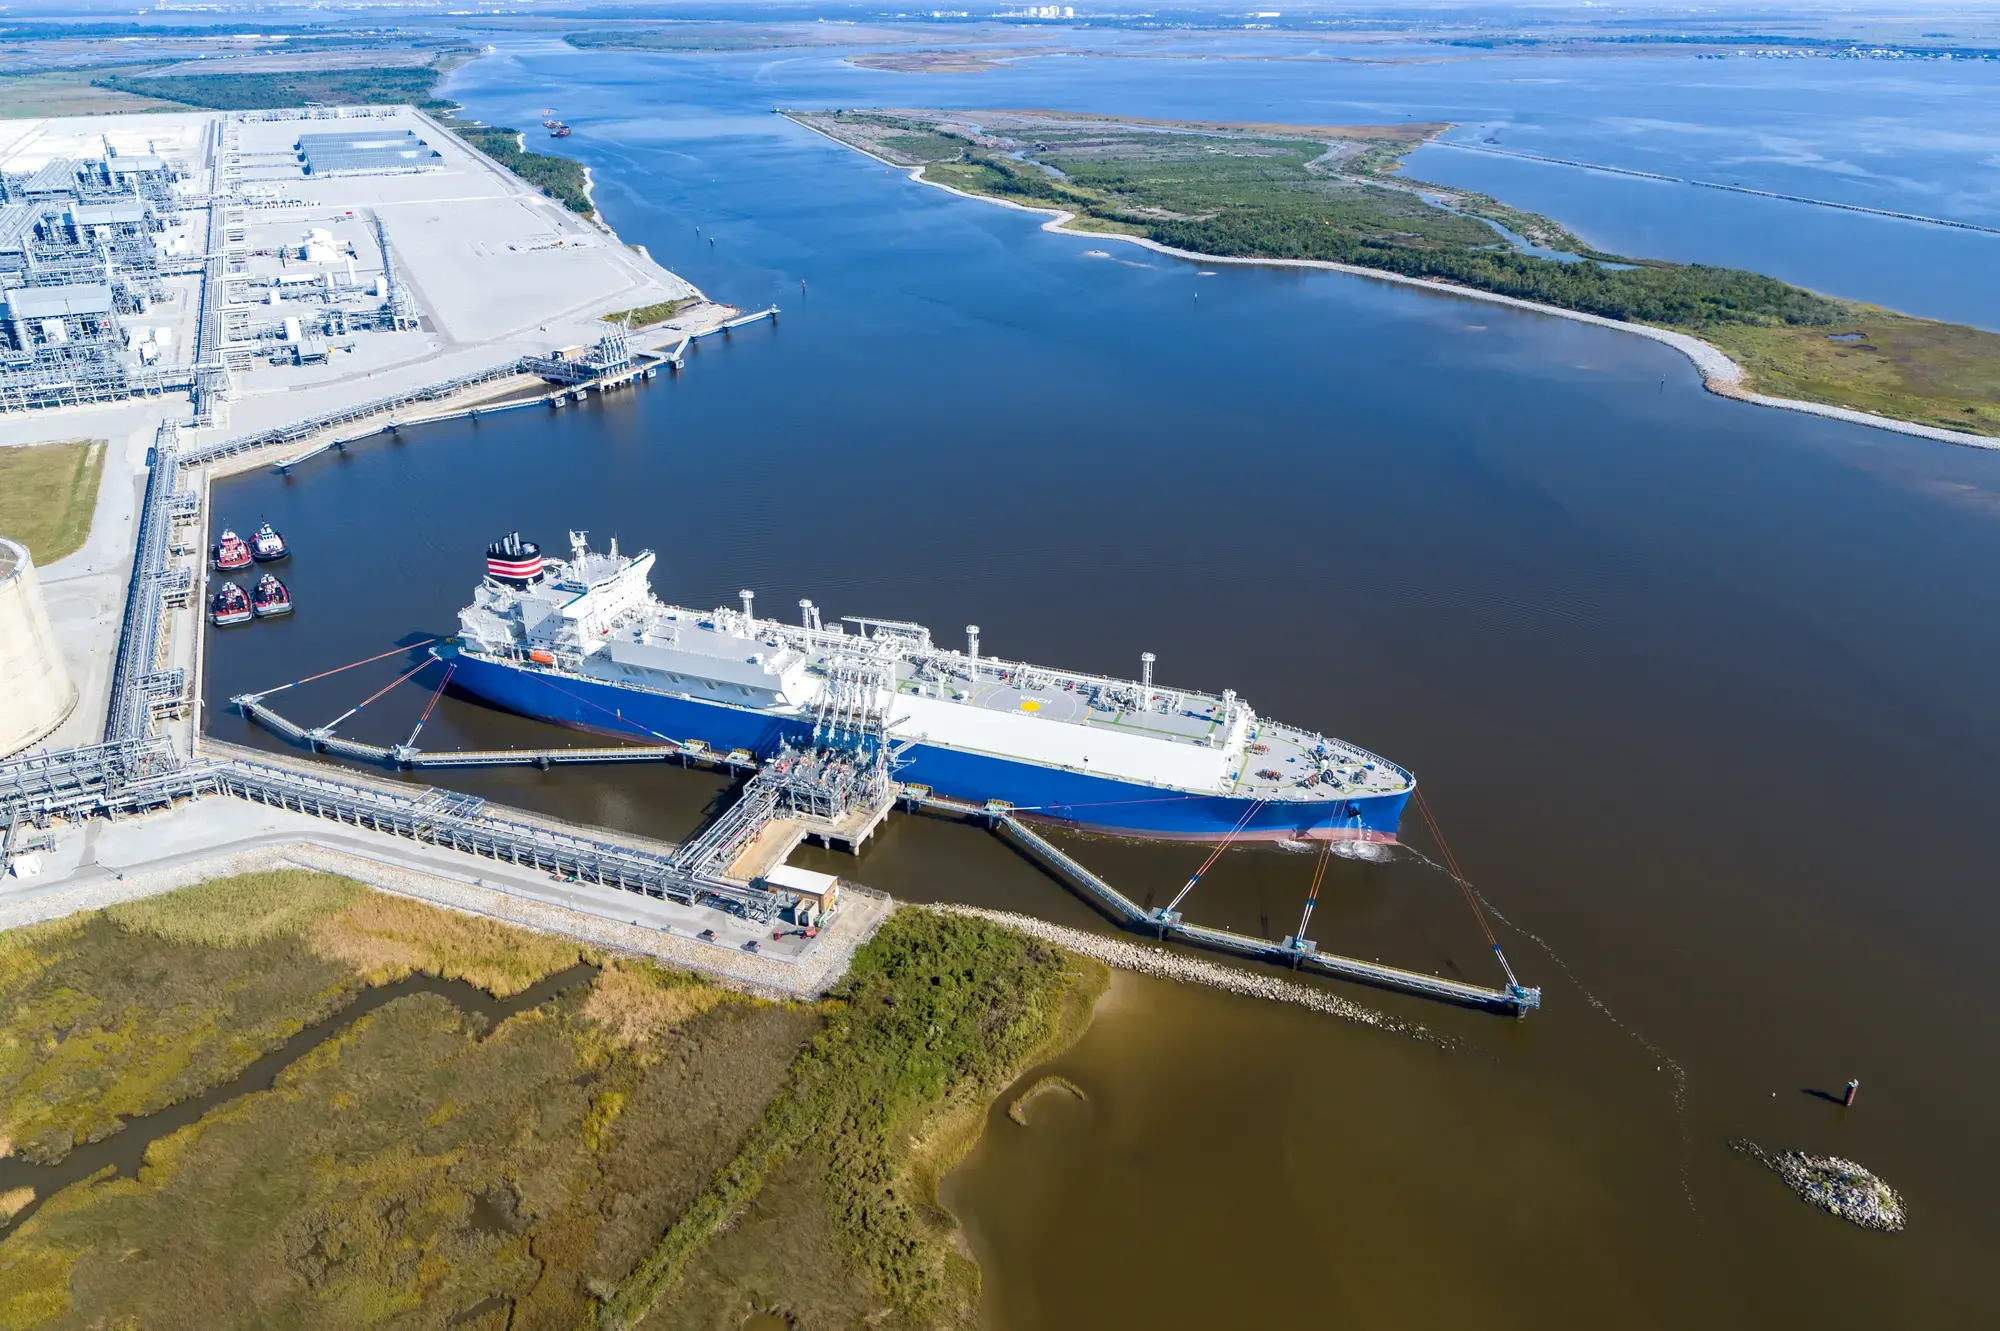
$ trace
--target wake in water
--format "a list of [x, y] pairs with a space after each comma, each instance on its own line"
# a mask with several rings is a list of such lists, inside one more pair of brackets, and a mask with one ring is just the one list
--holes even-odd
[[1406, 843], [1400, 843], [1403, 850], [1420, 862], [1457, 883], [1474, 897], [1486, 911], [1520, 936], [1534, 943], [1561, 971], [1570, 984], [1612, 1025], [1635, 1040], [1656, 1061], [1656, 1067], [1671, 1074], [1673, 1081], [1672, 1097], [1681, 1141], [1680, 1177], [1682, 1190], [1690, 1211], [1698, 1211], [1691, 1178], [1694, 1139], [1687, 1111], [1689, 1078], [1685, 1068], [1642, 1032], [1618, 1018], [1608, 1005], [1583, 983], [1569, 965], [1544, 938], [1511, 919], [1471, 884], [1442, 864]]

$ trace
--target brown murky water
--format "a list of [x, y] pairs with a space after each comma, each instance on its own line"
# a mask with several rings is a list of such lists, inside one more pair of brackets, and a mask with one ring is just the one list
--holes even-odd
[[[713, 606], [752, 586], [763, 604], [923, 620], [945, 638], [977, 620], [992, 652], [1126, 672], [1150, 648], [1164, 680], [1237, 689], [1268, 714], [1346, 736], [1414, 768], [1467, 870], [1510, 921], [1501, 941], [1547, 1007], [1523, 1022], [1346, 990], [1455, 1038], [1447, 1049], [1203, 990], [1123, 980], [1084, 1043], [1056, 1063], [1090, 1099], [1039, 1102], [1026, 1129], [996, 1114], [990, 1136], [947, 1186], [985, 1267], [993, 1317], [1007, 1331], [1094, 1326], [1983, 1326], [1977, 1270], [2000, 1244], [1990, 963], [2000, 925], [1992, 799], [2000, 753], [2000, 457], [1735, 404], [1704, 395], [1683, 360], [1637, 339], [1340, 278], [1248, 271], [1202, 280], [1167, 260], [1108, 264], [1019, 217], [908, 191], [841, 155], [723, 128], [664, 150], [642, 135], [592, 140], [602, 179], [652, 182], [618, 200], [620, 229], [668, 258], [693, 217], [757, 258], [701, 278], [741, 303], [787, 299], [784, 324], [704, 347], [686, 376], [587, 407], [421, 430], [282, 477], [252, 474], [217, 488], [215, 515], [238, 526], [270, 516], [293, 542], [294, 617], [215, 636], [206, 686], [212, 732], [259, 744], [225, 699], [453, 627], [489, 539], [514, 528], [557, 548], [567, 526], [662, 551], [655, 587], [670, 600]], [[1450, 883], [1412, 861], [1334, 864], [1312, 931], [1323, 947], [1496, 982], [1499, 971]], [[899, 816], [861, 862], [811, 859], [907, 898], [974, 901], [1102, 929], [1091, 911], [978, 830]], [[684, 835], [723, 790], [700, 774], [634, 769], [455, 775], [476, 794], [658, 835]], [[1867, 1234], [1810, 1209], [1726, 1143], [1733, 1137], [1850, 1154], [1906, 1193], [1910, 1230]], [[1187, 904], [1192, 919], [1281, 936], [1297, 923], [1311, 858], [1263, 847], [1231, 851]], [[1204, 852], [1084, 840], [1078, 852], [1134, 897], [1165, 900]], [[431, 747], [550, 743], [539, 725], [448, 697], [423, 733]], [[317, 725], [396, 676], [393, 660], [285, 694], [290, 714]], [[413, 680], [343, 729], [379, 743], [408, 733], [428, 687]], [[1859, 1076], [1855, 1109], [1824, 1098]]]

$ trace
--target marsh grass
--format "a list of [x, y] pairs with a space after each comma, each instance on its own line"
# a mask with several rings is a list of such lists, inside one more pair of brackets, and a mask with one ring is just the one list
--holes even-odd
[[[2000, 334], [1968, 326], [1918, 319], [1870, 306], [1849, 305], [1842, 321], [1830, 328], [1729, 326], [1705, 330], [1701, 333], [1745, 367], [1751, 388], [1761, 393], [1837, 405], [1978, 434], [2000, 435]], [[1859, 341], [1834, 342], [1829, 335], [1861, 332]]]
[[[499, 1309], [510, 1326], [578, 1327], [730, 1160], [824, 1020], [818, 1008], [750, 1000], [634, 958], [617, 958], [592, 983], [492, 1025], [432, 993], [397, 997], [297, 1059], [268, 1091], [242, 1094], [149, 1146], [138, 1178], [96, 1177], [60, 1190], [0, 1241], [0, 1326], [447, 1326], [469, 1308]], [[364, 981], [422, 969], [510, 993], [576, 960], [577, 946], [367, 890], [323, 874], [250, 875], [0, 937], [0, 1104], [56, 1157], [77, 1137], [216, 1084], [289, 1032], [339, 1009]]]
[[[56, 1192], [0, 1240], [0, 1326], [444, 1326], [473, 1308], [517, 1326], [737, 1326], [750, 1308], [785, 1307], [833, 1325], [966, 1326], [976, 1319], [978, 1275], [935, 1197], [936, 1182], [976, 1140], [995, 1092], [1085, 1027], [1104, 969], [987, 922], [903, 910], [860, 952], [835, 995], [817, 1005], [764, 1003], [631, 958], [609, 958], [591, 983], [492, 1025], [430, 992], [402, 996], [363, 1016], [295, 1061], [268, 1091], [244, 1093], [149, 1146], [138, 1178], [99, 1175]], [[40, 1158], [57, 1158], [76, 1140], [220, 1083], [304, 1024], [334, 1013], [362, 984], [421, 969], [511, 993], [576, 959], [576, 946], [379, 894], [326, 875], [286, 871], [227, 880], [0, 938], [0, 1131]]]
[[[787, 1261], [777, 1254], [825, 1252], [856, 1281], [871, 1323], [891, 1326], [968, 1325], [976, 1318], [977, 1272], [954, 1248], [949, 1220], [935, 1205], [935, 1181], [976, 1139], [988, 1097], [1060, 1039], [1073, 1038], [1105, 983], [1103, 968], [985, 922], [909, 909], [897, 911], [861, 952], [827, 1006], [827, 1027], [799, 1059], [788, 1090], [775, 1101], [735, 1155], [603, 1307], [604, 1326], [695, 1326], [740, 1313], [753, 1284], [767, 1301], [792, 1308], [824, 1301], [811, 1285], [823, 1265]], [[711, 1254], [704, 1250], [724, 1231], [757, 1235], [752, 1244], [733, 1237]], [[683, 1304], [676, 1289], [694, 1266]], [[766, 1198], [763, 1185], [774, 1178], [782, 1185]]]
[[508, 997], [583, 960], [584, 952], [575, 942], [516, 929], [489, 919], [442, 910], [410, 899], [363, 891], [343, 908], [314, 920], [307, 944], [317, 955], [345, 964], [373, 986], [420, 972], [450, 979], [463, 979], [499, 997]]
[[585, 1004], [585, 1014], [604, 1028], [611, 1041], [629, 1050], [654, 1043], [661, 1033], [672, 1030], [730, 1000], [730, 993], [686, 975], [622, 959], [610, 959]]
[[467, 981], [501, 998], [514, 994], [582, 959], [576, 944], [376, 892], [337, 876], [301, 870], [281, 870], [235, 876], [0, 935], [0, 1136], [37, 1162], [59, 1160], [78, 1142], [100, 1140], [133, 1115], [149, 1113], [223, 1083], [302, 1028], [333, 1014], [363, 985], [380, 985], [418, 972]]
[[1047, 1094], [1065, 1094], [1080, 1102], [1087, 1102], [1088, 1097], [1081, 1087], [1066, 1077], [1058, 1074], [1049, 1074], [1040, 1078], [1010, 1103], [1006, 1113], [1010, 1120], [1021, 1126], [1030, 1126], [1029, 1111], [1034, 1101]]
[[359, 884], [328, 874], [295, 869], [245, 874], [207, 882], [106, 908], [103, 916], [120, 929], [188, 947], [243, 948], [282, 938], [300, 938], [325, 918], [359, 901], [368, 891]]

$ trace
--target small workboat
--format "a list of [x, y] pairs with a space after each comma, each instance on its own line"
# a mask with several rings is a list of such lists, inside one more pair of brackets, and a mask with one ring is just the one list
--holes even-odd
[[556, 138], [564, 138], [572, 135], [572, 128], [565, 124], [558, 122], [550, 128], [550, 136]]
[[252, 557], [259, 562], [273, 562], [287, 558], [289, 553], [288, 546], [284, 539], [266, 520], [254, 532], [250, 542]]
[[276, 617], [291, 613], [293, 607], [287, 586], [273, 574], [266, 572], [259, 577], [252, 595], [254, 615], [259, 618]]
[[250, 599], [241, 587], [232, 582], [224, 582], [214, 595], [211, 607], [211, 621], [218, 627], [237, 625], [253, 619], [253, 611]]
[[220, 535], [214, 550], [214, 562], [217, 569], [226, 572], [247, 568], [252, 562], [253, 556], [249, 545], [234, 530], [224, 529]]

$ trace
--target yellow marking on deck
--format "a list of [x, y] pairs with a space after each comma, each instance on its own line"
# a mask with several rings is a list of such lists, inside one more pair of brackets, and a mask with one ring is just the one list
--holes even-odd
[[1037, 711], [1041, 708], [1041, 703], [1035, 699], [1030, 698], [1021, 700], [1020, 706], [1021, 710], [1032, 713]]

